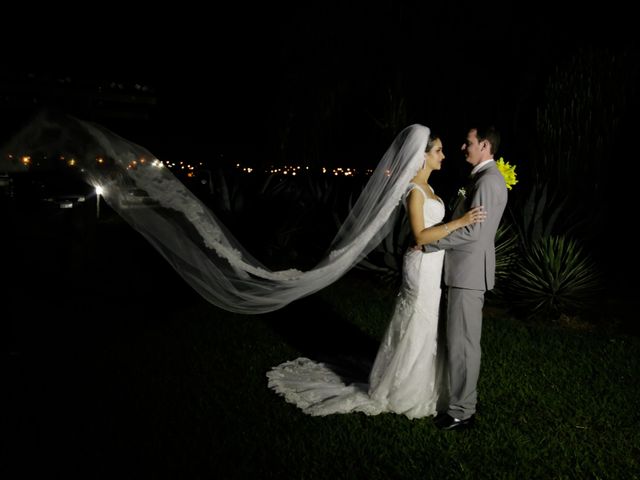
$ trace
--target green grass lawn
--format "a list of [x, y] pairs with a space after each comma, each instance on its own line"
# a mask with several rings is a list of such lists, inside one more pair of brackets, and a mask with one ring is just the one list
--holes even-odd
[[308, 417], [267, 388], [266, 372], [275, 365], [298, 356], [340, 359], [366, 371], [391, 313], [395, 292], [356, 270], [323, 291], [266, 316], [242, 316], [221, 311], [198, 297], [142, 239], [118, 230], [98, 237], [95, 259], [61, 275], [58, 268], [68, 259], [63, 250], [46, 251], [48, 263], [41, 252], [16, 270], [9, 292], [10, 340], [3, 344], [4, 403], [2, 424], [3, 454], [0, 474], [5, 478], [89, 478], [369, 478], [640, 478], [640, 413], [640, 337], [524, 323], [488, 304], [483, 331], [483, 361], [479, 389], [481, 404], [475, 429], [465, 432], [440, 432], [429, 419], [411, 420], [391, 413], [370, 417], [360, 414]]

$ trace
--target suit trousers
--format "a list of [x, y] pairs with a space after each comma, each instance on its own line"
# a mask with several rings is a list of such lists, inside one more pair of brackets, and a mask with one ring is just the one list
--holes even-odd
[[449, 382], [450, 399], [447, 413], [456, 419], [467, 419], [476, 412], [477, 394], [477, 385], [480, 369], [481, 347], [482, 312], [484, 301], [485, 290], [478, 290], [449, 287], [447, 305], [447, 339]]

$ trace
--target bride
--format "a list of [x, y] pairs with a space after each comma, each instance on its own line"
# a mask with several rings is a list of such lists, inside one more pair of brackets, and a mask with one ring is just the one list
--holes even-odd
[[[419, 418], [437, 414], [438, 399], [446, 400], [446, 382], [444, 378], [444, 355], [438, 351], [437, 332], [441, 290], [440, 285], [444, 254], [443, 250], [432, 253], [423, 253], [419, 247], [411, 247], [406, 251], [403, 261], [402, 283], [391, 320], [380, 346], [367, 384], [352, 382], [340, 376], [329, 366], [303, 357], [280, 364], [267, 373], [269, 387], [309, 415], [320, 416], [337, 413], [360, 412], [371, 415], [387, 412], [403, 414], [410, 418]], [[403, 202], [407, 211], [415, 244], [419, 246], [440, 240], [454, 230], [484, 220], [485, 214], [480, 206], [471, 209], [462, 218], [441, 224], [445, 211], [444, 204], [428, 183], [431, 172], [439, 170], [445, 157], [441, 139], [427, 130], [421, 133], [428, 138], [422, 167], [409, 183], [403, 196]]]

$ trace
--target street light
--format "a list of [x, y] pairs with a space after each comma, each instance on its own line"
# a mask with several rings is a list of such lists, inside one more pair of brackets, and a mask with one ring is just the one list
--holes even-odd
[[96, 198], [96, 218], [99, 219], [100, 209], [100, 195], [103, 194], [104, 189], [100, 186], [96, 186], [95, 188]]

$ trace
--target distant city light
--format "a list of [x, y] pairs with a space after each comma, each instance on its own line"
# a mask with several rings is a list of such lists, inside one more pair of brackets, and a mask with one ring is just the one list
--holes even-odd
[[[336, 177], [342, 176], [349, 177], [354, 177], [360, 175], [370, 176], [373, 172], [373, 169], [359, 169], [348, 167], [321, 167], [315, 168], [307, 166], [293, 165], [285, 165], [281, 166], [271, 166], [263, 170], [262, 173], [270, 175], [279, 175], [296, 176], [303, 172], [310, 174], [319, 173]], [[199, 176], [203, 171], [208, 172], [211, 177], [211, 171], [201, 167], [206, 166], [205, 162], [199, 161], [192, 164], [184, 161], [175, 162], [169, 161], [162, 161], [156, 158], [149, 160], [141, 156], [139, 159], [131, 160], [127, 166], [127, 169], [134, 170], [143, 166], [150, 165], [156, 168], [161, 168], [166, 167], [173, 169], [185, 170], [184, 174], [190, 178]], [[235, 167], [243, 173], [250, 174], [260, 171], [253, 166], [244, 166], [240, 163], [235, 163]], [[70, 167], [78, 167], [79, 165], [75, 158], [66, 159], [62, 154], [59, 159], [64, 162]], [[20, 157], [20, 162], [26, 166], [31, 166], [33, 163], [31, 156], [25, 155]], [[97, 164], [102, 165], [107, 163], [104, 157], [98, 155], [95, 159]], [[385, 171], [386, 176], [391, 176], [391, 171]], [[7, 154], [7, 158], [13, 158], [12, 154]]]
[[[328, 173], [334, 176], [355, 176], [359, 173], [357, 169], [349, 167], [344, 168], [340, 167], [333, 168], [321, 167], [320, 171], [323, 175]], [[301, 171], [303, 167], [299, 166], [289, 166], [278, 167], [272, 166], [265, 170], [265, 173], [272, 174], [277, 174], [290, 175], [294, 176]], [[250, 167], [242, 167], [239, 163], [235, 166], [245, 172], [249, 173], [254, 170]], [[365, 175], [370, 175], [373, 170], [371, 169], [367, 169], [363, 171]], [[310, 167], [305, 165], [304, 170], [310, 173]]]
[[[317, 169], [308, 166], [291, 165], [271, 166], [263, 170], [264, 174], [277, 175], [296, 176], [303, 172], [310, 174], [316, 172], [330, 175], [334, 177], [344, 176], [345, 177], [354, 177], [360, 175], [364, 175], [368, 176], [373, 173], [373, 169], [359, 169], [348, 167], [320, 167]], [[165, 161], [164, 163], [168, 168], [181, 170], [185, 170], [184, 174], [189, 178], [197, 177], [201, 172], [209, 172], [209, 170], [200, 168], [205, 165], [203, 162], [197, 162], [190, 164], [184, 161], [174, 162]], [[236, 169], [245, 174], [251, 174], [259, 171], [254, 167], [248, 166], [244, 166], [240, 163], [235, 164]], [[162, 166], [161, 162], [157, 160], [157, 166]]]

